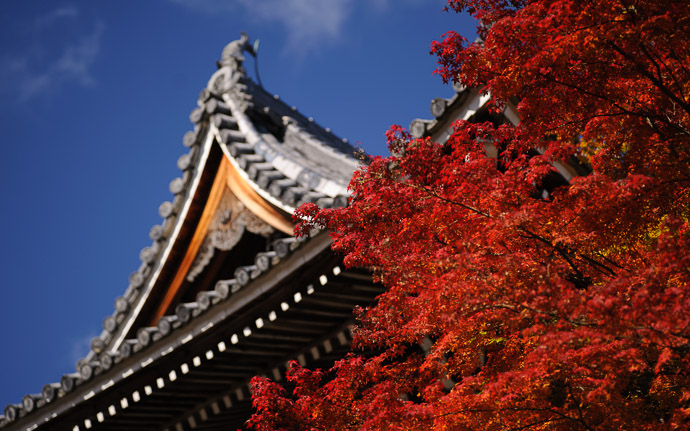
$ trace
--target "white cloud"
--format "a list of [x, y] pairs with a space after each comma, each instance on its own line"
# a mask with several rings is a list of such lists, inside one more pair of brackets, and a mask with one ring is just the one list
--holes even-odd
[[236, 10], [237, 6], [234, 2], [227, 0], [169, 0], [172, 2], [187, 7], [187, 8], [211, 14], [223, 13]]
[[237, 0], [233, 1], [223, 0], [170, 0], [173, 2], [197, 11], [214, 14], [229, 13], [236, 13], [239, 8], [244, 9], [250, 19], [280, 24], [286, 32], [286, 51], [301, 58], [308, 53], [316, 50], [326, 43], [331, 43], [339, 40], [343, 33], [345, 23], [350, 16], [356, 1], [373, 2], [377, 3], [382, 0]]
[[50, 12], [38, 17], [34, 19], [33, 24], [36, 29], [42, 29], [51, 25], [57, 21], [63, 18], [73, 18], [79, 16], [79, 10], [75, 6], [71, 5], [66, 5], [58, 8]]
[[[43, 50], [41, 49], [13, 57], [7, 56], [0, 60], [0, 81], [5, 83], [1, 91], [13, 95], [19, 102], [26, 102], [52, 91], [69, 82], [74, 82], [84, 87], [93, 86], [96, 81], [91, 72], [91, 68], [99, 54], [101, 45], [101, 38], [105, 28], [103, 22], [97, 22], [92, 32], [62, 47], [57, 56], [47, 60], [41, 54]], [[61, 14], [71, 13], [66, 11]]]
[[61, 56], [54, 64], [53, 67], [56, 72], [70, 76], [78, 81], [81, 85], [88, 86], [93, 85], [95, 81], [89, 70], [90, 67], [100, 52], [100, 40], [105, 28], [104, 23], [99, 22], [93, 32], [83, 38], [75, 44], [66, 47]]
[[[419, 5], [428, 4], [430, 0], [395, 0], [395, 2], [392, 0], [370, 0], [373, 5], [382, 10], [386, 10], [392, 7], [399, 7], [402, 5]], [[446, 0], [436, 0], [436, 2], [442, 9], [446, 4]]]
[[77, 339], [72, 340], [71, 347], [68, 357], [65, 358], [67, 362], [66, 366], [74, 366], [78, 361], [86, 356], [90, 350], [90, 345], [91, 339], [95, 336], [91, 335], [83, 336]]
[[[430, 0], [233, 0], [169, 0], [172, 2], [202, 13], [215, 14], [234, 14], [244, 9], [248, 19], [261, 22], [276, 23], [285, 29], [286, 35], [285, 51], [300, 61], [308, 54], [318, 50], [324, 46], [341, 40], [344, 35], [346, 24], [356, 10], [360, 12], [374, 12], [380, 14], [388, 11], [392, 8], [424, 4]], [[441, 6], [445, 4], [445, 0], [434, 0]]]
[[302, 55], [307, 52], [316, 49], [325, 42], [337, 41], [341, 37], [345, 23], [351, 12], [354, 0], [266, 0], [257, 2], [253, 0], [238, 0], [247, 10], [250, 15], [256, 18], [280, 23], [286, 29], [288, 37], [286, 49]]

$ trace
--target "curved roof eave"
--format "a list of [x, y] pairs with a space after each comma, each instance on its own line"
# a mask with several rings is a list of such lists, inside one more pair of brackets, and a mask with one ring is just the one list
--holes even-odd
[[[59, 383], [49, 383], [44, 386], [42, 393], [25, 396], [21, 404], [11, 404], [5, 407], [5, 415], [0, 417], [0, 428], [37, 411], [68, 392], [64, 389], [65, 385], [73, 389], [92, 378], [79, 373], [84, 369], [100, 369], [99, 360], [105, 356], [116, 359], [120, 348], [132, 331], [137, 316], [147, 301], [169, 256], [178, 243], [203, 176], [213, 145], [217, 141], [223, 153], [257, 193], [273, 205], [289, 213], [302, 203], [314, 202], [322, 207], [343, 206], [347, 204], [347, 187], [350, 175], [361, 163], [354, 157], [355, 149], [327, 129], [322, 128], [279, 100], [277, 96], [267, 99], [267, 93], [247, 78], [239, 63], [239, 69], [224, 65], [213, 76], [199, 97], [198, 106], [189, 116], [196, 127], [185, 135], [183, 144], [191, 150], [179, 158], [178, 166], [184, 175], [171, 181], [169, 189], [174, 196], [173, 202], [164, 202], [158, 210], [164, 222], [152, 227], [150, 233], [152, 245], [143, 249], [140, 254], [142, 264], [129, 278], [129, 285], [124, 294], [115, 300], [114, 313], [103, 320], [104, 331], [92, 340], [89, 354], [77, 363], [77, 373], [66, 374]], [[252, 115], [270, 114], [274, 118], [279, 115], [285, 131], [291, 134], [292, 141], [267, 142], [271, 136], [252, 120]], [[293, 238], [287, 238], [276, 243], [275, 253], [291, 253], [299, 243]], [[295, 144], [308, 146], [309, 162], [305, 162], [295, 157]], [[332, 171], [333, 160], [337, 161], [340, 171]], [[219, 75], [224, 88], [218, 92]], [[252, 105], [261, 111], [251, 112]], [[250, 103], [256, 95], [257, 105]], [[294, 148], [280, 149], [283, 144]]]

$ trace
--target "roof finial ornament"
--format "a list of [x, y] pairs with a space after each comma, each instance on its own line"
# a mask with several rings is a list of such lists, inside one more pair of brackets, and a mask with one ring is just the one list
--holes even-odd
[[228, 66], [234, 70], [238, 71], [242, 70], [242, 64], [245, 59], [243, 53], [245, 51], [255, 57], [255, 51], [253, 46], [249, 42], [249, 37], [245, 32], [241, 32], [241, 36], [240, 39], [232, 41], [224, 48], [221, 56], [221, 60], [217, 63], [218, 67]]

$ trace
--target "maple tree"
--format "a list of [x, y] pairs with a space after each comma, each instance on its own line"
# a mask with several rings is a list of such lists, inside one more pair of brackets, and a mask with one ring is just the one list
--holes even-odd
[[[332, 230], [335, 249], [345, 254], [345, 265], [368, 268], [387, 289], [371, 307], [357, 311], [359, 324], [354, 330], [353, 354], [336, 363], [331, 371], [311, 371], [295, 365], [289, 370], [290, 392], [264, 378], [253, 379], [255, 414], [249, 424], [258, 430], [287, 429], [653, 430], [690, 428], [690, 3], [641, 0], [449, 0], [448, 9], [470, 12], [480, 23], [480, 40], [470, 44], [453, 31], [431, 47], [439, 59], [441, 77], [490, 92], [495, 113], [513, 101], [521, 117], [519, 125], [458, 122], [447, 143], [413, 138], [398, 126], [387, 132], [392, 156], [375, 158], [352, 177], [350, 207], [324, 210], [306, 204], [295, 213], [301, 234], [320, 226]], [[555, 163], [582, 164], [590, 172], [554, 188]]]

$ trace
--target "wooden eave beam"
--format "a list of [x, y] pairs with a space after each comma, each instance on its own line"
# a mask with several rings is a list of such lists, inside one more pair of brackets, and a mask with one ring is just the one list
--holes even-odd
[[[270, 271], [252, 283], [251, 288], [241, 289], [229, 297], [221, 307], [212, 307], [204, 313], [203, 317], [194, 319], [176, 330], [176, 335], [166, 337], [127, 358], [108, 371], [93, 379], [80, 385], [73, 391], [55, 400], [28, 418], [23, 418], [12, 424], [9, 429], [16, 430], [24, 429], [33, 423], [39, 424], [39, 429], [58, 429], [65, 424], [64, 429], [71, 429], [74, 424], [83, 422], [83, 412], [93, 408], [94, 403], [105, 405], [104, 399], [106, 392], [111, 394], [113, 390], [127, 394], [134, 390], [141, 391], [141, 382], [154, 382], [157, 376], [165, 377], [167, 370], [178, 369], [180, 364], [189, 360], [187, 348], [202, 351], [207, 343], [218, 343], [215, 335], [220, 331], [227, 336], [232, 331], [236, 331], [233, 321], [250, 321], [245, 314], [253, 317], [259, 314], [265, 315], [268, 311], [259, 309], [263, 303], [257, 299], [270, 294], [278, 294], [285, 283], [301, 277], [302, 273], [295, 273], [296, 269], [308, 262], [318, 261], [320, 256], [329, 254], [330, 238], [324, 234], [313, 238], [303, 245]], [[103, 383], [112, 380], [114, 388], [108, 390], [102, 389]], [[209, 323], [213, 323], [215, 330], [206, 332]], [[90, 398], [84, 400], [84, 394], [95, 393]], [[123, 370], [131, 369], [127, 375], [123, 376]], [[185, 343], [186, 338], [190, 336], [193, 341]], [[78, 404], [84, 405], [79, 409], [73, 408]], [[126, 415], [128, 408], [121, 412]], [[273, 304], [265, 306], [272, 309]], [[136, 404], [130, 402], [130, 407]], [[27, 420], [31, 421], [27, 426]]]
[[267, 202], [257, 193], [252, 188], [242, 177], [225, 155], [223, 155], [206, 203], [191, 240], [173, 278], [148, 326], [154, 326], [161, 317], [169, 313], [172, 304], [181, 294], [180, 290], [191, 267], [208, 233], [208, 229], [221, 201], [226, 186], [250, 211], [273, 227], [285, 233], [292, 234], [294, 229], [292, 223], [287, 220], [288, 216]]
[[207, 234], [208, 229], [222, 197], [226, 182], [226, 174], [230, 165], [226, 157], [222, 158], [207, 201], [194, 233], [183, 258], [177, 270], [173, 279], [160, 302], [158, 307], [151, 320], [149, 326], [155, 325], [161, 317], [167, 313], [173, 300], [178, 296], [181, 287], [190, 269]]
[[223, 162], [228, 164], [226, 175], [227, 186], [232, 192], [251, 212], [276, 229], [281, 231], [289, 235], [293, 235], [294, 227], [292, 223], [286, 218], [286, 214], [269, 203], [265, 200], [245, 181], [237, 170], [227, 159], [227, 155], [224, 155]]

